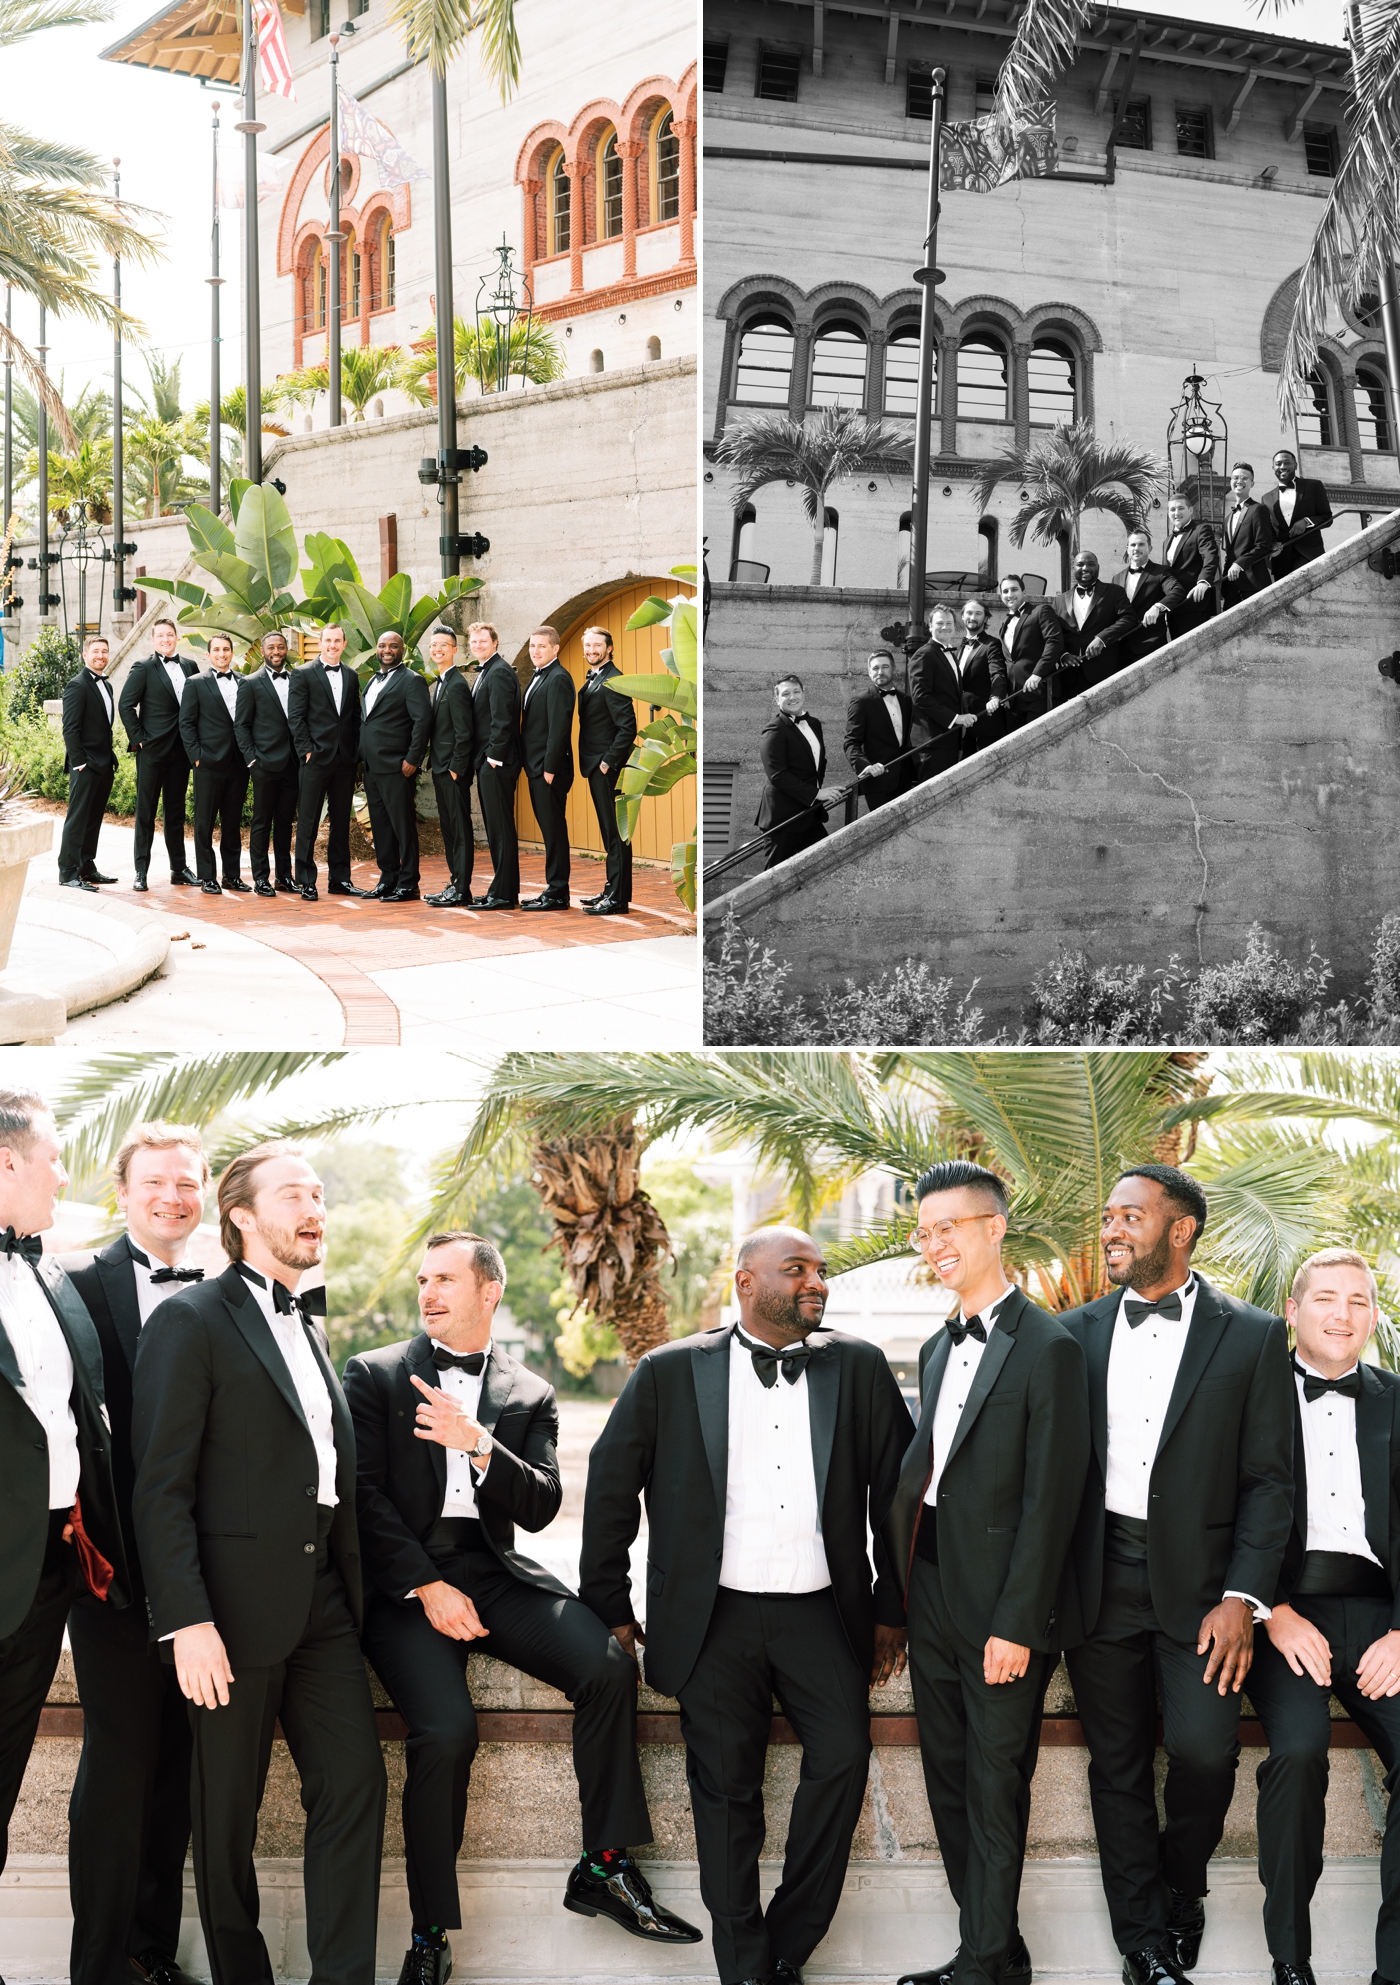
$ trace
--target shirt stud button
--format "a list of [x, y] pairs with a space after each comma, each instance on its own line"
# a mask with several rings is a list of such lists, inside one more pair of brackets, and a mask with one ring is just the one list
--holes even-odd
[[314, 1554], [315, 1546], [313, 1543], [306, 1543], [303, 1548], [305, 1554]]

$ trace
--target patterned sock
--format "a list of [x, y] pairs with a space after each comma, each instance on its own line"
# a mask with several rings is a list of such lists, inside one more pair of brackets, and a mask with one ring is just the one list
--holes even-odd
[[433, 1925], [422, 1927], [415, 1925], [412, 1932], [412, 1940], [415, 1945], [426, 1946], [432, 1948], [442, 1948], [446, 1942], [445, 1932], [438, 1926]]
[[580, 1867], [602, 1880], [610, 1879], [627, 1860], [627, 1851], [624, 1847], [592, 1850], [585, 1849], [580, 1861]]

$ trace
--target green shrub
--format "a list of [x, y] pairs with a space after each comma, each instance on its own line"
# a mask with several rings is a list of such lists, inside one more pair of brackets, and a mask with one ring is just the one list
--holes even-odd
[[960, 1000], [955, 999], [953, 980], [936, 978], [923, 961], [908, 960], [863, 988], [848, 979], [842, 993], [823, 995], [815, 1004], [812, 1039], [822, 1045], [883, 1046], [973, 1045], [986, 1042], [983, 1011], [971, 1004], [976, 982]]
[[1372, 1022], [1378, 1025], [1400, 1020], [1400, 915], [1392, 913], [1384, 917], [1374, 936], [1372, 971], [1369, 982]]
[[67, 683], [81, 665], [80, 646], [76, 636], [65, 636], [54, 626], [42, 626], [38, 635], [8, 679], [8, 713], [13, 716], [42, 716], [43, 701], [60, 698]]
[[1173, 1001], [1182, 976], [1174, 956], [1163, 970], [1150, 974], [1146, 966], [1092, 966], [1085, 953], [1062, 949], [1033, 979], [1026, 1014], [1028, 1040], [1036, 1045], [1159, 1043], [1164, 1039], [1164, 1008]]
[[1192, 1043], [1241, 1045], [1278, 1042], [1298, 1032], [1306, 1017], [1316, 1015], [1332, 974], [1329, 964], [1314, 954], [1302, 969], [1286, 960], [1257, 923], [1250, 928], [1244, 957], [1222, 966], [1204, 967], [1186, 991], [1183, 1038]]
[[800, 1000], [788, 993], [786, 984], [791, 967], [778, 964], [770, 947], [761, 947], [756, 939], [742, 937], [732, 910], [723, 920], [717, 952], [704, 974], [704, 1040], [711, 1046], [807, 1045], [812, 1039]]

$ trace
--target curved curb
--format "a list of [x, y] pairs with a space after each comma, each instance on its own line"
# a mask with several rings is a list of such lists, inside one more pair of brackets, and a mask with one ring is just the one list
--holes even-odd
[[91, 899], [54, 884], [38, 884], [26, 891], [21, 901], [18, 933], [34, 907], [65, 912], [64, 917], [47, 916], [34, 919], [52, 930], [67, 930], [96, 942], [108, 942], [105, 932], [94, 937], [82, 927], [94, 918], [124, 927], [129, 934], [124, 943], [113, 932], [113, 962], [52, 988], [54, 995], [63, 998], [68, 1018], [108, 1004], [134, 991], [160, 971], [170, 951], [170, 938], [162, 920], [149, 911], [100, 897]]

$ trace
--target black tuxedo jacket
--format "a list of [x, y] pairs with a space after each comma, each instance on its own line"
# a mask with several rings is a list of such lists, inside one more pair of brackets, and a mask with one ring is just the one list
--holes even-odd
[[[1132, 616], [1132, 626], [1123, 639], [1121, 652], [1124, 663], [1135, 661], [1167, 644], [1170, 637], [1168, 621], [1170, 614], [1185, 600], [1185, 591], [1179, 579], [1169, 572], [1166, 567], [1150, 560], [1140, 575], [1135, 593], [1129, 598], [1127, 592], [1127, 582], [1133, 575], [1126, 566], [1114, 574], [1112, 583], [1123, 592], [1128, 614]], [[1169, 612], [1150, 626], [1143, 626], [1143, 615], [1155, 604], [1164, 604]]]
[[[169, 680], [164, 659], [154, 654], [133, 663], [121, 690], [117, 708], [133, 752], [141, 748], [168, 747], [178, 740], [180, 714], [183, 698], [177, 699]], [[187, 681], [199, 674], [197, 662], [175, 655], [168, 659], [179, 667]]]
[[814, 767], [809, 744], [793, 720], [779, 712], [765, 727], [760, 738], [760, 759], [767, 780], [755, 822], [760, 829], [771, 828], [810, 810], [826, 778], [827, 758], [821, 722], [808, 711], [803, 719], [815, 734], [819, 747], [819, 760]]
[[406, 762], [421, 770], [434, 715], [427, 680], [404, 664], [386, 675], [381, 670], [365, 684], [364, 697], [367, 707], [372, 683], [378, 679], [384, 685], [375, 697], [372, 709], [365, 707], [361, 718], [360, 749], [366, 769], [380, 777], [404, 777], [401, 766]]
[[555, 785], [567, 793], [574, 780], [572, 733], [576, 696], [573, 680], [557, 658], [534, 677], [522, 695], [521, 754], [527, 775], [536, 778], [552, 772]]
[[[287, 770], [296, 758], [289, 717], [284, 711], [270, 670], [265, 665], [249, 677], [240, 678], [235, 708], [234, 729], [239, 752], [248, 766], [263, 774], [276, 775]], [[289, 711], [294, 673], [289, 669], [286, 673]]]
[[341, 707], [338, 713], [324, 664], [319, 659], [293, 671], [289, 694], [289, 723], [298, 757], [303, 765], [309, 758], [324, 769], [339, 763], [358, 761], [361, 718], [360, 684], [354, 671], [342, 662], [340, 666], [343, 684]]
[[630, 697], [615, 693], [605, 685], [622, 680], [623, 673], [612, 661], [606, 661], [596, 672], [591, 672], [577, 693], [579, 768], [586, 779], [607, 763], [610, 774], [617, 772], [629, 759], [637, 734], [636, 706]]
[[[432, 1359], [432, 1340], [423, 1332], [408, 1341], [356, 1355], [345, 1366], [344, 1387], [355, 1430], [358, 1465], [358, 1515], [366, 1579], [391, 1600], [406, 1604], [405, 1594], [442, 1576], [423, 1543], [442, 1514], [446, 1485], [446, 1451], [439, 1443], [419, 1440], [414, 1431], [421, 1395], [411, 1381], [415, 1375], [434, 1388], [442, 1382]], [[569, 1588], [514, 1549], [516, 1525], [533, 1532], [544, 1529], [557, 1515], [563, 1495], [556, 1452], [558, 1412], [553, 1388], [494, 1344], [485, 1367], [477, 1419], [496, 1443], [485, 1475], [476, 1479], [477, 1514], [492, 1552], [516, 1578], [539, 1589], [566, 1595]]]
[[914, 714], [934, 735], [949, 731], [953, 718], [963, 712], [963, 690], [957, 666], [942, 647], [931, 640], [916, 651], [909, 661], [909, 685]]
[[[190, 764], [206, 771], [233, 770], [246, 762], [236, 734], [234, 720], [229, 714], [216, 675], [211, 671], [190, 684], [182, 699], [180, 715], [180, 736]], [[234, 674], [236, 709], [244, 681]]]
[[[1088, 1397], [1082, 1349], [1062, 1324], [1016, 1290], [1004, 1300], [974, 1376], [939, 1485], [937, 1540], [942, 1586], [960, 1630], [977, 1645], [993, 1635], [1047, 1653], [1077, 1626], [1073, 1575], [1066, 1577], [1070, 1546], [1081, 1504], [1090, 1451]], [[927, 1340], [920, 1353], [921, 1416], [905, 1456], [885, 1529], [885, 1544], [902, 1588], [906, 1589], [932, 1469], [933, 1419], [952, 1344], [946, 1328]]]
[[521, 764], [520, 726], [521, 688], [515, 670], [498, 651], [494, 651], [480, 669], [472, 691], [476, 718], [476, 767], [478, 772], [489, 759], [505, 770], [518, 770]]
[[1019, 616], [1011, 648], [1007, 649], [1002, 628], [999, 633], [1006, 659], [1009, 687], [1012, 694], [1021, 691], [1030, 675], [1037, 674], [1043, 683], [1053, 676], [1064, 649], [1064, 627], [1048, 602], [1027, 600]]
[[975, 643], [965, 636], [960, 650], [958, 671], [962, 697], [962, 713], [983, 717], [988, 699], [992, 697], [1005, 698], [1010, 691], [1006, 657], [999, 638], [984, 633]]
[[[889, 691], [881, 691], [869, 684], [849, 700], [843, 743], [846, 758], [857, 774], [872, 764], [889, 765], [891, 761], [912, 748], [913, 703], [909, 694], [892, 686]], [[861, 793], [891, 798], [907, 790], [912, 781], [916, 761], [912, 760], [875, 779], [862, 782]], [[903, 738], [897, 737], [884, 699], [887, 694], [896, 697], [902, 718]]]
[[471, 686], [455, 664], [442, 674], [430, 692], [429, 762], [433, 771], [440, 775], [456, 773], [459, 783], [470, 783], [475, 769], [476, 755], [476, 709]]
[[[49, 1468], [47, 1435], [43, 1425], [29, 1407], [19, 1364], [4, 1325], [0, 1322], [0, 1498], [5, 1520], [0, 1525], [0, 1642], [18, 1630], [34, 1601], [47, 1546], [49, 1515]], [[70, 1279], [51, 1256], [38, 1264], [38, 1278], [57, 1318], [72, 1359], [74, 1379], [70, 1400], [76, 1421], [80, 1465], [79, 1494], [85, 1531], [115, 1571], [108, 1602], [118, 1608], [129, 1603], [131, 1586], [113, 1482], [112, 1440], [103, 1414], [103, 1351], [92, 1321]]]
[[1248, 499], [1232, 540], [1229, 534], [1229, 511], [1221, 528], [1220, 545], [1222, 575], [1227, 573], [1232, 564], [1238, 563], [1249, 579], [1257, 583], [1267, 581], [1270, 576], [1270, 560], [1275, 541], [1274, 526], [1280, 521], [1276, 510], [1271, 514], [1260, 501]]
[[[1355, 1404], [1355, 1423], [1365, 1518], [1366, 1541], [1383, 1566], [1395, 1598], [1391, 1630], [1400, 1630], [1400, 1376], [1383, 1368], [1363, 1363], [1360, 1367], [1362, 1392]], [[1290, 1600], [1303, 1566], [1307, 1534], [1307, 1484], [1299, 1397], [1293, 1380], [1294, 1438], [1294, 1518], [1273, 1603], [1280, 1604]]]
[[[1227, 1590], [1244, 1592], [1268, 1606], [1274, 1593], [1292, 1520], [1293, 1408], [1286, 1327], [1283, 1320], [1213, 1288], [1198, 1275], [1198, 1295], [1150, 1478], [1148, 1528], [1148, 1580], [1156, 1617], [1168, 1635], [1194, 1645], [1203, 1618]], [[1093, 1450], [1074, 1548], [1084, 1633], [1092, 1634], [1101, 1604], [1107, 1457], [1107, 1382], [1110, 1348], [1123, 1291], [1116, 1288], [1100, 1299], [1065, 1313], [1060, 1321], [1081, 1343], [1087, 1363]]]
[[[1176, 546], [1175, 553], [1165, 559], [1168, 571], [1181, 586], [1184, 598], [1195, 586], [1203, 583], [1213, 588], [1223, 573], [1219, 545], [1212, 527], [1199, 521], [1186, 528]], [[1169, 531], [1164, 548], [1172, 544], [1172, 536]], [[1198, 603], [1186, 602], [1192, 607]]]
[[[308, 1622], [314, 1586], [318, 1477], [315, 1449], [292, 1378], [268, 1322], [243, 1276], [233, 1267], [161, 1304], [141, 1331], [134, 1373], [132, 1434], [136, 1471], [132, 1510], [153, 1640], [212, 1619], [223, 1640], [233, 1669], [277, 1665], [295, 1648]], [[302, 1323], [330, 1392], [336, 1453], [336, 1508], [328, 1542], [358, 1631], [362, 1618], [362, 1583], [357, 1518], [354, 1428], [320, 1328]]]
[[[1075, 658], [1087, 659], [1095, 669], [1107, 675], [1116, 667], [1119, 645], [1136, 624], [1134, 612], [1118, 584], [1101, 580], [1096, 583], [1089, 611], [1082, 626], [1076, 623], [1074, 612], [1075, 589], [1056, 595], [1050, 604], [1064, 630], [1064, 651], [1059, 667], [1062, 672], [1070, 668]], [[1104, 641], [1105, 653], [1096, 657], [1086, 657], [1085, 652], [1095, 637]]]
[[1293, 486], [1297, 494], [1291, 523], [1286, 523], [1279, 507], [1280, 490], [1276, 487], [1266, 492], [1260, 500], [1261, 506], [1268, 512], [1275, 542], [1271, 555], [1276, 562], [1290, 569], [1321, 556], [1325, 548], [1321, 531], [1334, 522], [1325, 486], [1320, 480], [1297, 477]]
[[104, 696], [92, 672], [84, 664], [68, 682], [63, 692], [62, 724], [65, 749], [65, 771], [70, 773], [80, 765], [94, 772], [114, 768], [116, 763], [111, 720]]

